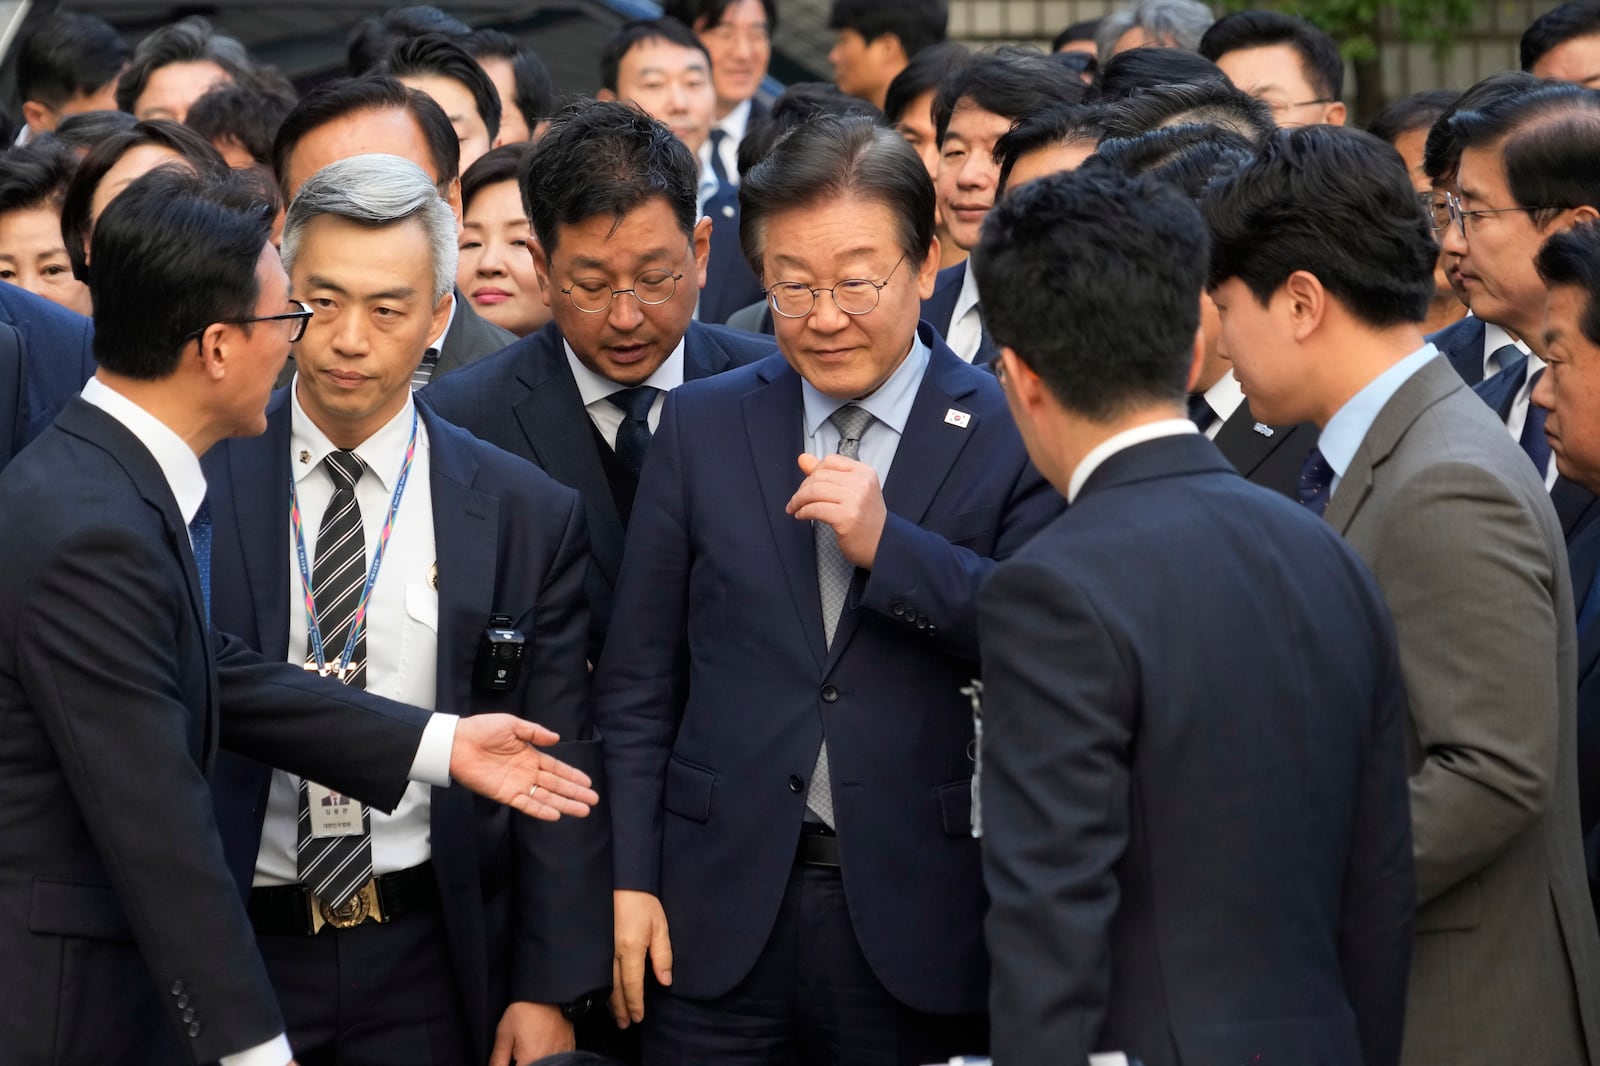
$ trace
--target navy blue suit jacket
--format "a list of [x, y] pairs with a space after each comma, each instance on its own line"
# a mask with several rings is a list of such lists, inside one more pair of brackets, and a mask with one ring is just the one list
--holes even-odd
[[1392, 624], [1371, 574], [1331, 528], [1294, 503], [1245, 483], [1202, 437], [1184, 436], [1146, 442], [1114, 454], [1092, 473], [1066, 514], [997, 570], [983, 593], [980, 615], [985, 684], [981, 792], [985, 876], [992, 900], [985, 926], [994, 973], [990, 997], [992, 1054], [1009, 1066], [1083, 1063], [1090, 1052], [1117, 1049], [1150, 1065], [1292, 1063], [1298, 1066], [1393, 1066], [1400, 1056], [1415, 897], [1405, 756], [1406, 706]]
[[[1552, 502], [1555, 507], [1566, 538], [1570, 542], [1589, 525], [1600, 512], [1600, 508], [1595, 507], [1596, 496], [1578, 483], [1559, 475], [1550, 490]], [[1473, 385], [1473, 391], [1492, 408], [1503, 423], [1510, 418], [1515, 399], [1523, 383], [1502, 371]]]
[[737, 186], [724, 186], [707, 201], [703, 213], [713, 221], [708, 262], [707, 283], [700, 293], [697, 317], [701, 323], [724, 324], [734, 312], [763, 299], [763, 288], [744, 255], [740, 241], [740, 213]]
[[[430, 385], [419, 394], [425, 405], [478, 437], [535, 463], [559, 482], [582, 493], [592, 549], [592, 567], [587, 587], [591, 610], [591, 651], [596, 658], [611, 616], [612, 596], [623, 553], [624, 525], [607, 480], [594, 430], [563, 351], [563, 336], [554, 322], [503, 350]], [[772, 340], [725, 328], [692, 322], [685, 335], [684, 381], [698, 380], [765, 357], [775, 352]]]
[[949, 1013], [981, 1011], [988, 977], [980, 926], [985, 900], [970, 822], [973, 724], [962, 688], [978, 672], [975, 604], [984, 576], [1060, 511], [1064, 503], [1030, 465], [995, 378], [964, 363], [923, 327], [933, 351], [883, 490], [888, 516], [872, 572], [859, 570], [831, 648], [825, 647], [812, 527], [784, 512], [803, 478], [796, 458], [805, 448], [800, 376], [779, 356], [679, 389], [670, 396], [638, 489], [609, 640], [595, 677], [596, 721], [606, 738], [618, 887], [659, 894], [673, 935], [673, 991], [698, 998], [723, 994], [750, 972], [771, 932], [793, 863], [805, 807], [805, 786], [826, 731], [844, 888], [858, 941], [876, 976], [898, 1000], [919, 1011]]
[[[1584, 837], [1584, 850], [1593, 904], [1600, 919], [1600, 620], [1579, 632], [1577, 737], [1580, 816]], [[1600, 575], [1600, 525], [1592, 525], [1569, 541], [1569, 559], [1575, 604], [1581, 619], [1587, 597], [1600, 594], [1593, 586]]]
[[[508, 712], [537, 721], [562, 735], [552, 753], [594, 776], [603, 770], [589, 715], [585, 650], [588, 618], [582, 587], [587, 568], [587, 540], [578, 496], [527, 463], [480, 441], [422, 408], [430, 449], [430, 480], [438, 560], [438, 637], [437, 710], [458, 714]], [[455, 976], [479, 1059], [487, 1061], [494, 1028], [509, 1001], [566, 1003], [610, 984], [611, 931], [609, 830], [603, 817], [540, 823], [459, 788], [433, 789], [430, 798], [431, 849]], [[299, 578], [291, 569], [288, 506], [291, 407], [288, 390], [279, 390], [269, 406], [266, 434], [221, 443], [204, 458], [214, 525], [212, 598], [214, 620], [270, 659], [287, 655], [291, 593]], [[271, 773], [262, 763], [223, 753], [214, 780], [215, 804], [229, 863], [241, 890], [247, 891], [254, 873]], [[530, 641], [517, 688], [503, 693], [480, 692], [470, 683], [478, 641], [492, 614], [507, 614]]]
[[1426, 336], [1425, 340], [1435, 345], [1451, 365], [1468, 385], [1476, 385], [1484, 379], [1484, 366], [1485, 322], [1470, 314], [1459, 321]]
[[[942, 339], [948, 335], [955, 307], [964, 283], [967, 260], [938, 271], [933, 292], [922, 304], [920, 318], [932, 326]], [[989, 365], [997, 358], [998, 350], [984, 324], [979, 348], [972, 361], [974, 365]]]
[[[92, 346], [92, 321], [12, 284], [0, 284], [0, 322], [13, 328], [21, 351], [15, 384], [0, 382], [0, 468], [7, 458], [40, 433], [93, 374], [96, 366]], [[0, 361], [0, 377], [8, 377], [4, 361]]]

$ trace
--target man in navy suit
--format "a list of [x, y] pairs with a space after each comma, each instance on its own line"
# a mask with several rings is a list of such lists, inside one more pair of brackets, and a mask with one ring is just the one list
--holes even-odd
[[224, 857], [207, 781], [219, 745], [291, 768], [386, 811], [400, 803], [408, 779], [443, 786], [452, 780], [541, 817], [584, 812], [596, 799], [583, 775], [526, 746], [555, 740], [549, 731], [508, 714], [438, 715], [342, 687], [285, 662], [270, 663], [210, 626], [212, 524], [199, 456], [224, 437], [262, 432], [266, 399], [305, 309], [294, 305], [270, 235], [272, 212], [237, 189], [215, 190], [187, 171], [164, 167], [132, 184], [100, 217], [93, 239], [97, 374], [40, 437], [0, 475], [0, 544], [9, 563], [0, 575], [0, 807], [11, 814], [0, 826], [0, 1045], [9, 1059], [28, 1062], [289, 1062], [282, 1019]]
[[[623, 104], [587, 102], [557, 119], [537, 146], [524, 179], [523, 196], [539, 243], [533, 254], [553, 322], [490, 358], [431, 385], [419, 396], [440, 415], [501, 448], [528, 459], [583, 496], [594, 561], [587, 587], [592, 613], [591, 657], [597, 658], [608, 622], [639, 470], [669, 392], [678, 386], [761, 358], [775, 351], [770, 340], [692, 321], [695, 298], [706, 278], [710, 224], [695, 215], [695, 162], [689, 150], [662, 125]], [[570, 179], [579, 169], [589, 173], [583, 184]]]
[[[423, 707], [448, 706], [462, 714], [503, 709], [536, 721], [563, 736], [555, 754], [598, 775], [601, 755], [588, 718], [585, 656], [587, 541], [578, 493], [426, 411], [414, 422], [410, 375], [448, 314], [456, 258], [453, 216], [425, 173], [398, 157], [367, 155], [332, 164], [306, 182], [286, 218], [283, 247], [293, 286], [315, 311], [298, 348], [296, 383], [273, 397], [265, 436], [226, 443], [206, 457], [217, 530], [214, 550], [216, 621], [267, 656], [299, 663], [315, 658], [303, 610], [302, 576], [292, 563], [300, 544], [320, 568], [318, 519], [337, 498], [336, 461], [352, 454], [366, 470], [353, 488], [366, 543], [355, 577], [384, 549], [372, 588], [362, 681], [368, 690]], [[550, 833], [418, 784], [393, 816], [369, 816], [374, 889], [412, 894], [384, 926], [311, 929], [308, 903], [315, 881], [295, 861], [298, 779], [235, 756], [219, 764], [216, 798], [225, 847], [248, 898], [257, 936], [301, 1058], [461, 1063], [521, 1062], [573, 1046], [572, 1026], [561, 1010], [610, 985], [609, 831], [602, 820], [567, 823]], [[488, 687], [478, 672], [490, 663], [478, 646], [494, 615], [528, 640], [515, 681]], [[286, 483], [295, 482], [303, 532], [293, 535]], [[333, 660], [343, 641], [328, 633], [324, 659]], [[328, 988], [357, 988], [363, 996], [328, 996]]]
[[1392, 624], [1370, 573], [1335, 533], [1288, 500], [1243, 481], [1184, 414], [1184, 396], [1204, 358], [1196, 334], [1208, 239], [1193, 203], [1166, 183], [1094, 169], [1044, 178], [1012, 193], [992, 212], [972, 261], [1000, 352], [997, 371], [1034, 463], [1069, 499], [1069, 511], [995, 572], [983, 592], [979, 619], [984, 676], [980, 795], [995, 1061], [1014, 1066], [1081, 1063], [1094, 1051], [1123, 1051], [1151, 1066], [1254, 1061], [1391, 1066], [1399, 1060], [1414, 897], [1404, 756], [1405, 699]]
[[[921, 1064], [984, 1048], [987, 969], [980, 928], [985, 899], [970, 822], [973, 724], [962, 686], [978, 673], [975, 604], [982, 578], [1061, 510], [1061, 500], [1030, 467], [994, 377], [963, 362], [917, 320], [937, 270], [932, 181], [904, 138], [864, 118], [824, 116], [798, 129], [743, 179], [744, 242], [771, 282], [781, 354], [672, 393], [641, 481], [607, 644], [595, 678], [596, 720], [605, 738], [615, 846], [618, 974], [612, 1013], [644, 1026], [644, 1062], [833, 1062], [844, 1047], [853, 1063]], [[647, 954], [657, 983], [645, 988]]]
[[9, 326], [13, 334], [6, 337], [6, 349], [15, 348], [16, 356], [0, 360], [0, 374], [6, 381], [0, 385], [0, 467], [29, 441], [39, 434], [94, 373], [95, 366], [92, 348], [93, 329], [90, 321], [14, 285], [0, 285], [0, 323]]

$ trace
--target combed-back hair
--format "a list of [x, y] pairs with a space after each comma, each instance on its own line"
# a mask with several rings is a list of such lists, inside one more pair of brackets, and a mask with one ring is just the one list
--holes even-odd
[[1569, 0], [1535, 19], [1526, 29], [1520, 41], [1520, 70], [1531, 72], [1533, 66], [1551, 50], [1572, 39], [1600, 34], [1600, 0]]
[[[1193, 201], [1173, 186], [1150, 178], [1126, 176], [1107, 166], [1043, 177], [1000, 199], [988, 216], [971, 260], [988, 328], [997, 344], [1010, 349], [1040, 376], [1054, 397], [1068, 410], [1097, 422], [1111, 421], [1131, 409], [1159, 402], [1177, 403], [1185, 394], [1200, 313], [1200, 297], [1208, 254], [1207, 232]], [[1109, 313], [1083, 314], [1087, 307], [1109, 309]]]
[[192, 104], [184, 120], [185, 124], [213, 144], [230, 140], [239, 144], [258, 164], [270, 166], [272, 146], [280, 127], [297, 102], [293, 96], [259, 87], [230, 84], [211, 89]]
[[1053, 105], [1024, 117], [996, 142], [993, 155], [1000, 167], [999, 187], [1003, 189], [1008, 186], [1011, 173], [1017, 161], [1029, 153], [1050, 147], [1070, 145], [1097, 145], [1106, 134], [1106, 110], [1097, 104]]
[[825, 115], [799, 127], [778, 143], [764, 161], [743, 176], [739, 189], [741, 212], [740, 238], [743, 250], [758, 278], [762, 275], [767, 222], [775, 213], [851, 197], [884, 204], [895, 217], [897, 242], [915, 267], [923, 263], [934, 238], [935, 195], [932, 180], [919, 156], [899, 134], [861, 115]]
[[844, 93], [831, 83], [808, 82], [791, 85], [775, 101], [768, 115], [750, 122], [737, 150], [737, 165], [741, 174], [751, 169], [769, 154], [773, 146], [795, 128], [824, 114], [858, 114], [878, 121], [883, 117], [872, 104], [857, 97]]
[[909, 59], [928, 46], [946, 40], [948, 29], [948, 9], [943, 0], [833, 0], [828, 19], [828, 28], [832, 30], [852, 30], [868, 43], [886, 34], [894, 34]]
[[[728, 11], [738, 0], [666, 0], [661, 4], [663, 15], [675, 18], [698, 33], [717, 28]], [[767, 21], [769, 33], [778, 27], [778, 12], [775, 0], [760, 0]]]
[[137, 179], [108, 206], [95, 228], [91, 244], [95, 270], [88, 283], [95, 311], [94, 353], [98, 363], [110, 372], [141, 380], [160, 380], [176, 369], [188, 340], [214, 323], [252, 317], [259, 297], [258, 262], [270, 236], [274, 216], [268, 205], [250, 197], [226, 169], [205, 175], [179, 166], [164, 166]]
[[432, 98], [385, 75], [369, 74], [362, 77], [336, 80], [318, 87], [303, 97], [280, 126], [272, 151], [272, 164], [286, 199], [292, 198], [292, 190], [287, 188], [289, 162], [299, 142], [319, 127], [356, 115], [388, 110], [401, 110], [410, 114], [421, 129], [441, 188], [459, 177], [460, 144], [449, 118]]
[[1107, 138], [1084, 166], [1107, 166], [1129, 175], [1148, 175], [1178, 186], [1192, 199], [1198, 200], [1213, 179], [1236, 172], [1255, 160], [1256, 148], [1251, 142], [1233, 132], [1209, 125], [1189, 124], [1159, 128], [1130, 138]]
[[1264, 307], [1294, 271], [1307, 271], [1354, 316], [1374, 329], [1424, 321], [1434, 291], [1433, 273], [1439, 249], [1402, 160], [1390, 146], [1360, 130], [1319, 125], [1277, 132], [1248, 167], [1216, 179], [1202, 200], [1213, 243], [1209, 282], [1212, 287], [1237, 277]]
[[1218, 83], [1231, 86], [1230, 82], [1215, 63], [1193, 52], [1172, 48], [1141, 47], [1124, 51], [1101, 63], [1095, 89], [1098, 100], [1109, 103], [1130, 99], [1145, 91], [1164, 86]]
[[1127, 31], [1136, 27], [1142, 28], [1148, 35], [1174, 49], [1194, 52], [1214, 18], [1209, 7], [1198, 0], [1130, 0], [1101, 19], [1095, 35], [1099, 61], [1103, 67], [1109, 61], [1116, 43]]
[[38, 142], [0, 154], [0, 213], [44, 207], [52, 208], [59, 213], [80, 160], [76, 152], [57, 140], [52, 139], [42, 143]]
[[1526, 72], [1503, 72], [1484, 79], [1468, 89], [1435, 120], [1428, 133], [1424, 148], [1424, 171], [1436, 187], [1454, 183], [1462, 149], [1459, 138], [1450, 121], [1457, 112], [1472, 112], [1530, 92], [1543, 83]]
[[1270, 107], [1223, 81], [1207, 81], [1198, 83], [1156, 86], [1107, 107], [1105, 123], [1107, 137], [1128, 138], [1163, 127], [1186, 124], [1210, 125], [1236, 133], [1253, 143], [1260, 143], [1277, 128]]
[[64, 116], [48, 137], [82, 154], [86, 153], [113, 135], [132, 129], [139, 122], [133, 115], [122, 111], [89, 111]]
[[1537, 226], [1543, 227], [1564, 210], [1587, 205], [1600, 209], [1600, 97], [1582, 108], [1548, 114], [1514, 130], [1505, 140], [1502, 151], [1502, 164], [1509, 193], [1515, 205], [1525, 208]]
[[1328, 33], [1302, 18], [1268, 10], [1247, 10], [1225, 15], [1208, 29], [1198, 45], [1199, 53], [1214, 62], [1227, 53], [1245, 49], [1286, 44], [1297, 53], [1307, 82], [1320, 97], [1330, 101], [1337, 100], [1343, 92], [1344, 64], [1338, 45]]
[[235, 82], [245, 78], [253, 68], [248, 52], [237, 39], [216, 32], [207, 18], [195, 14], [157, 29], [144, 38], [135, 49], [130, 63], [119, 79], [116, 91], [117, 106], [132, 113], [154, 70], [176, 63], [209, 61], [222, 68]]
[[436, 7], [427, 5], [415, 5], [394, 9], [362, 19], [352, 28], [347, 45], [347, 73], [352, 76], [364, 75], [383, 62], [395, 45], [406, 39], [428, 33], [438, 33], [462, 39], [472, 32], [470, 27]]
[[892, 125], [901, 121], [910, 102], [922, 94], [937, 89], [942, 79], [952, 71], [972, 61], [972, 53], [963, 45], [956, 42], [942, 41], [919, 51], [890, 83], [886, 91], [883, 113], [886, 121]]
[[488, 132], [490, 144], [498, 137], [501, 120], [502, 106], [497, 89], [477, 61], [461, 42], [439, 34], [426, 34], [404, 40], [395, 45], [377, 70], [394, 78], [433, 76], [451, 79], [462, 85], [473, 98], [475, 109]]
[[1583, 289], [1585, 305], [1578, 322], [1583, 335], [1591, 344], [1600, 345], [1600, 223], [1592, 221], [1578, 224], [1557, 233], [1547, 239], [1536, 256], [1535, 265], [1540, 277], [1547, 286], [1573, 286]]
[[497, 58], [509, 61], [512, 67], [513, 100], [502, 100], [502, 118], [506, 107], [515, 107], [531, 133], [539, 123], [548, 119], [554, 113], [559, 92], [552, 74], [542, 58], [533, 50], [522, 46], [508, 34], [494, 29], [479, 29], [464, 41], [469, 52], [478, 60]]
[[1459, 101], [1461, 95], [1457, 90], [1438, 89], [1416, 93], [1398, 100], [1382, 110], [1367, 126], [1368, 132], [1394, 146], [1404, 134], [1416, 130], [1428, 130]]
[[33, 25], [19, 44], [16, 53], [16, 78], [20, 101], [35, 101], [57, 110], [75, 97], [91, 94], [117, 79], [130, 58], [131, 51], [120, 33], [102, 19], [91, 14], [72, 12], [54, 12]]
[[1059, 52], [1065, 45], [1079, 41], [1094, 42], [1099, 25], [1101, 20], [1097, 18], [1073, 23], [1061, 30], [1053, 40], [1051, 46], [1051, 52]]
[[952, 115], [963, 99], [978, 108], [1015, 121], [1046, 107], [1082, 103], [1087, 91], [1080, 78], [1036, 49], [1004, 46], [992, 52], [973, 56], [969, 62], [952, 70], [940, 81], [933, 105], [933, 117], [938, 139], [942, 144]]
[[608, 216], [619, 226], [628, 214], [659, 196], [670, 208], [686, 238], [692, 235], [696, 221], [699, 161], [665, 125], [623, 102], [584, 99], [575, 102], [557, 116], [525, 162], [519, 181], [524, 206], [544, 254], [553, 257], [561, 225], [576, 225], [598, 216]]
[[686, 26], [674, 18], [661, 17], [650, 19], [639, 19], [624, 24], [605, 42], [600, 59], [600, 74], [602, 87], [614, 93], [619, 91], [620, 68], [624, 58], [634, 47], [643, 42], [659, 40], [668, 42], [682, 48], [696, 50], [706, 57], [708, 73], [711, 65], [709, 52], [703, 42]]

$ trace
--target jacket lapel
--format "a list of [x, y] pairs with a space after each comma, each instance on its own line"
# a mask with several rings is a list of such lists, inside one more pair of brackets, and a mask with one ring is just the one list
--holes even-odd
[[[272, 660], [286, 660], [288, 640], [288, 599], [285, 591], [290, 588], [289, 541], [285, 506], [291, 470], [291, 406], [286, 389], [278, 392], [268, 408], [268, 429], [260, 437], [235, 439], [227, 443], [227, 475], [231, 480], [231, 495], [244, 569], [257, 625], [257, 637], [263, 655]], [[264, 492], [237, 491], [240, 486], [264, 485]], [[317, 521], [316, 517], [301, 516], [304, 521]]]
[[439, 358], [435, 366], [434, 378], [460, 368], [515, 342], [516, 338], [481, 318], [458, 287], [452, 291], [455, 302], [454, 318], [440, 344]]
[[1290, 434], [1291, 430], [1287, 428], [1268, 427], [1271, 431], [1270, 435], [1262, 433], [1256, 429], [1257, 422], [1246, 398], [1217, 433], [1214, 443], [1240, 474], [1247, 477], [1268, 458]]
[[454, 431], [428, 409], [420, 408], [429, 436], [430, 481], [438, 572], [439, 618], [436, 707], [464, 710], [470, 703], [470, 681], [479, 635], [489, 620], [483, 605], [493, 603], [498, 576], [498, 499], [474, 488], [478, 467], [469, 450], [454, 438]]

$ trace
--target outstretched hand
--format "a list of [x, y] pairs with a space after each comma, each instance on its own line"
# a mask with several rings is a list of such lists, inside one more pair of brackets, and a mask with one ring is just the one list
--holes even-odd
[[456, 725], [449, 766], [452, 781], [534, 818], [553, 822], [563, 816], [586, 817], [599, 799], [587, 774], [536, 748], [557, 744], [560, 736], [539, 725], [507, 713], [462, 716]]

